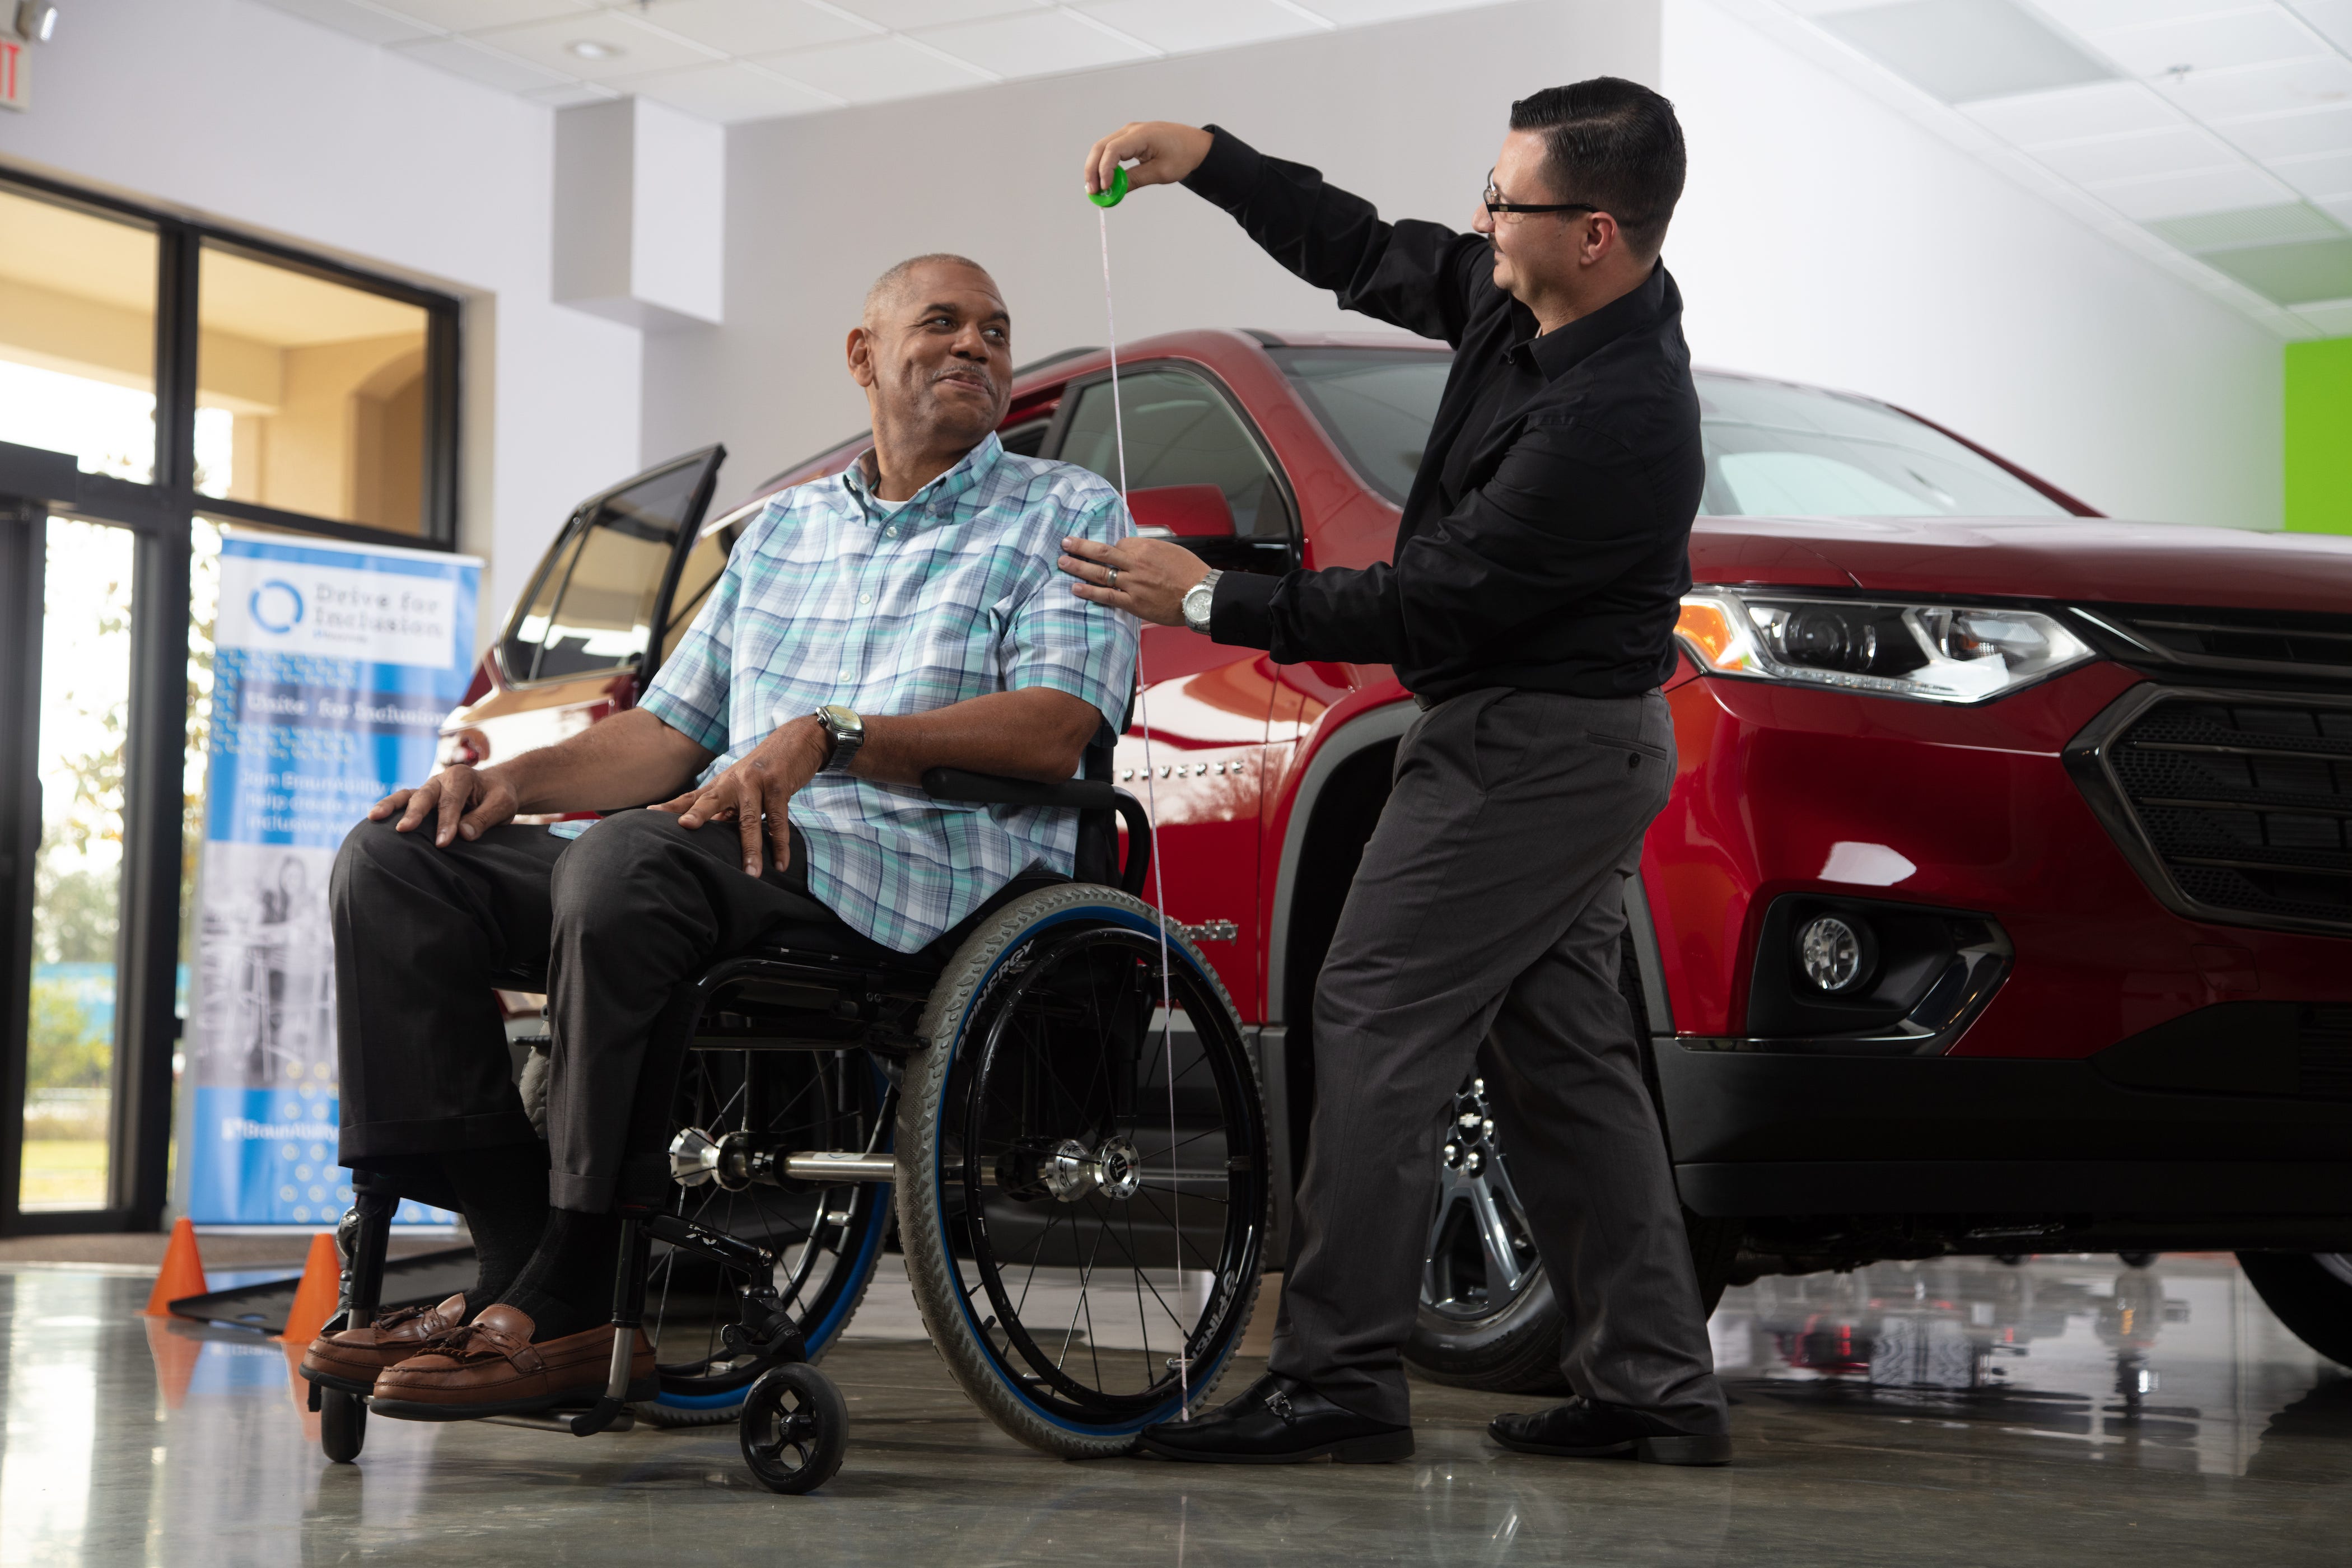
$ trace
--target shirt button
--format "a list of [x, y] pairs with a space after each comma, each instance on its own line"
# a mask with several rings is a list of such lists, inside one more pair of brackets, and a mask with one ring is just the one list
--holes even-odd
[[872, 595], [864, 595], [860, 596], [859, 603], [862, 605], [870, 605], [874, 600]]
[[896, 526], [884, 529], [884, 537], [896, 539], [898, 532]]

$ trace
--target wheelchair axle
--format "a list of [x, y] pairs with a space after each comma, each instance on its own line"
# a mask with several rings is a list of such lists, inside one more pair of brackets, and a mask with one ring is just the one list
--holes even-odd
[[692, 1126], [678, 1132], [669, 1146], [672, 1179], [687, 1187], [714, 1184], [726, 1191], [740, 1192], [752, 1185], [782, 1186], [788, 1182], [829, 1185], [855, 1183], [888, 1183], [896, 1178], [896, 1162], [894, 1154], [836, 1151], [793, 1151], [779, 1142], [740, 1130], [714, 1136]]

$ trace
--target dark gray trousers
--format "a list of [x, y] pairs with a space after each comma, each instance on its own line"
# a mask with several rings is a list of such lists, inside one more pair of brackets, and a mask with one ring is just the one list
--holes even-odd
[[1641, 1076], [1635, 1026], [1617, 987], [1625, 878], [1636, 869], [1643, 834], [1664, 803], [1674, 771], [1674, 731], [1662, 695], [1606, 700], [1491, 689], [1437, 703], [1407, 731], [1397, 752], [1394, 788], [1363, 857], [1317, 987], [1314, 1018], [1316, 1103], [1270, 1366], [1361, 1415], [1397, 1425], [1410, 1418], [1401, 1348], [1412, 1326], [1434, 1190], [1436, 1135], [1455, 1089], [1476, 1062], [1486, 1074], [1504, 1156], [1567, 1321], [1561, 1366], [1578, 1394], [1654, 1413], [1695, 1433], [1723, 1432], [1727, 1421], [1660, 1128]]
[[552, 1050], [548, 1111], [551, 1203], [566, 1209], [601, 1213], [612, 1207], [628, 1160], [655, 1156], [667, 1122], [666, 1083], [640, 1090], [649, 1043], [677, 984], [782, 923], [829, 923], [834, 917], [806, 893], [802, 856], [756, 879], [742, 873], [737, 826], [724, 822], [688, 831], [668, 814], [635, 810], [610, 816], [571, 841], [538, 826], [509, 826], [436, 849], [427, 827], [402, 835], [386, 823], [362, 822], [343, 842], [330, 885], [336, 958], [342, 1163], [359, 1169], [415, 1156], [524, 1142], [535, 1137], [514, 1087], [493, 986], [547, 992]]

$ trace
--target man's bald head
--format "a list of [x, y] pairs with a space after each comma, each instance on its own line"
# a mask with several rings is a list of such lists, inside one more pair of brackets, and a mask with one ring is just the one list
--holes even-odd
[[984, 279], [989, 291], [1002, 298], [1002, 292], [985, 268], [961, 254], [927, 253], [902, 260], [881, 274], [870, 287], [864, 303], [863, 321], [868, 328], [878, 326], [892, 304], [916, 286], [924, 273], [932, 268], [962, 269]]

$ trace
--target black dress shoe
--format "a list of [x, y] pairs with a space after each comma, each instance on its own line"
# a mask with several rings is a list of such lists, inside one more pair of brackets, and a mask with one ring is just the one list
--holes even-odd
[[1730, 1462], [1729, 1437], [1724, 1434], [1694, 1434], [1640, 1411], [1578, 1397], [1567, 1404], [1539, 1412], [1502, 1414], [1490, 1422], [1489, 1434], [1499, 1445], [1516, 1451], [1552, 1456], [1590, 1458], [1631, 1457], [1646, 1462], [1691, 1466], [1719, 1466]]
[[1144, 1428], [1138, 1440], [1141, 1450], [1164, 1458], [1211, 1463], [1243, 1464], [1299, 1463], [1328, 1457], [1341, 1463], [1380, 1463], [1409, 1458], [1414, 1451], [1412, 1428], [1376, 1423], [1328, 1401], [1297, 1381], [1268, 1373], [1231, 1402], [1189, 1422], [1167, 1422]]

